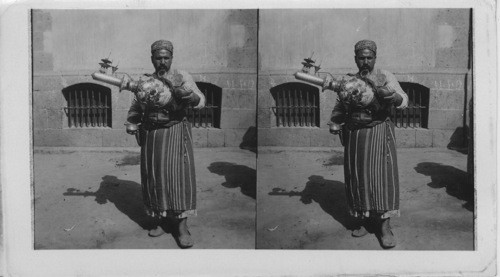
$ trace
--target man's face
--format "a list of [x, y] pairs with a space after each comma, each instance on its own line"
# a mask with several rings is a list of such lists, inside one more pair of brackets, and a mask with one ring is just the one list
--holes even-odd
[[151, 58], [153, 64], [155, 69], [155, 72], [159, 75], [163, 75], [170, 69], [172, 61], [172, 54], [168, 51], [164, 49], [161, 49], [154, 52]]
[[373, 70], [376, 61], [376, 57], [375, 53], [370, 50], [366, 49], [364, 49], [357, 52], [355, 57], [355, 61], [360, 72], [367, 70], [370, 72]]

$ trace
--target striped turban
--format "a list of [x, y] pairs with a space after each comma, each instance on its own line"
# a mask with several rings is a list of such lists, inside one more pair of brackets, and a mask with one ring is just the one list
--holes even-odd
[[377, 48], [376, 44], [374, 41], [368, 40], [361, 40], [355, 44], [354, 50], [355, 54], [359, 51], [362, 50], [367, 49], [372, 51], [376, 56]]
[[151, 52], [153, 55], [155, 51], [159, 50], [164, 49], [168, 51], [173, 55], [173, 45], [170, 41], [166, 40], [157, 40], [159, 41], [155, 41], [151, 46]]

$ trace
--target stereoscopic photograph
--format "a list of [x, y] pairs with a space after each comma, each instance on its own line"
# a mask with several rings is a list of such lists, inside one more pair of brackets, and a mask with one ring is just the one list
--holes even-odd
[[473, 96], [473, 34], [471, 9], [377, 9], [313, 10], [261, 10], [259, 16], [259, 91], [257, 213], [257, 248], [270, 249], [474, 250], [474, 226], [473, 145], [471, 100]]
[[255, 247], [256, 150], [256, 113], [257, 11], [252, 10], [32, 10], [33, 89], [34, 249], [191, 248], [242, 249]]

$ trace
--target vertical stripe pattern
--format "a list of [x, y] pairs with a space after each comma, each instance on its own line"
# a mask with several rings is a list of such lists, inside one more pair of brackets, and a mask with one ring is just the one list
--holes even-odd
[[347, 133], [344, 157], [344, 170], [346, 189], [346, 194], [351, 213], [355, 214], [371, 212], [383, 213], [389, 211], [394, 211], [399, 209], [399, 185], [394, 125], [390, 120], [386, 121], [371, 128], [365, 128], [357, 130], [348, 130]]
[[165, 128], [150, 130], [142, 130], [141, 134], [143, 143], [141, 150], [141, 178], [143, 198], [146, 208], [153, 213], [160, 214], [166, 212], [171, 213], [177, 213], [196, 209], [196, 184], [192, 142], [191, 125], [186, 121], [182, 121], [181, 123]]

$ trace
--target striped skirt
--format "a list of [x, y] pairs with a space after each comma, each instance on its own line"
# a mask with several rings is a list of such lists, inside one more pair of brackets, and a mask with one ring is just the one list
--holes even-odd
[[346, 136], [344, 159], [344, 170], [347, 200], [351, 216], [361, 217], [376, 216], [380, 216], [383, 218], [399, 215], [399, 183], [395, 139], [394, 124], [388, 120], [371, 128], [367, 128], [356, 130], [348, 130]]
[[191, 125], [187, 120], [166, 128], [141, 131], [141, 179], [143, 198], [148, 214], [152, 216], [171, 216], [181, 218], [196, 215], [196, 187], [195, 170], [192, 143]]

